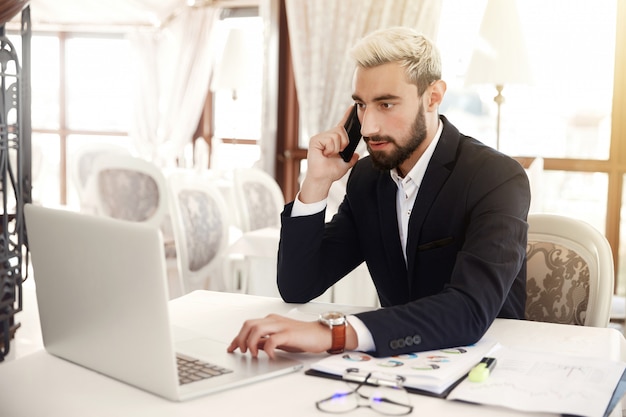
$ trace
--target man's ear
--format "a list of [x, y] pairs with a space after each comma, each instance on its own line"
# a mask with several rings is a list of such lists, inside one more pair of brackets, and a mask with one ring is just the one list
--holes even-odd
[[442, 80], [437, 80], [429, 87], [430, 91], [429, 97], [428, 108], [429, 111], [436, 111], [441, 103], [445, 94], [447, 87], [446, 83]]

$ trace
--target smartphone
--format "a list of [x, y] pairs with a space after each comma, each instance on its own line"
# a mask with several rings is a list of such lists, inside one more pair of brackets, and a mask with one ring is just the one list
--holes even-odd
[[359, 142], [362, 137], [360, 132], [361, 128], [357, 113], [357, 105], [355, 104], [351, 113], [349, 117], [344, 126], [349, 138], [349, 143], [344, 150], [340, 151], [339, 153], [342, 158], [345, 162], [349, 162], [353, 155]]

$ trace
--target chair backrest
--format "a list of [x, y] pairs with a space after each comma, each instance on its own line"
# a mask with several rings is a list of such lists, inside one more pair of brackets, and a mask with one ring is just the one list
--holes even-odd
[[178, 267], [183, 283], [183, 292], [187, 293], [196, 289], [206, 289], [211, 279], [219, 274], [221, 265], [221, 256], [228, 245], [230, 222], [230, 213], [220, 190], [212, 181], [210, 177], [194, 172], [188, 173], [174, 173], [168, 177], [168, 182], [170, 197], [171, 217], [177, 254]]
[[280, 227], [280, 215], [284, 207], [285, 202], [283, 193], [275, 179], [264, 171], [254, 168], [240, 168], [234, 170], [233, 177], [235, 200], [238, 207], [239, 219], [239, 224], [243, 232], [247, 232], [268, 227]]
[[144, 159], [127, 155], [106, 153], [93, 158], [92, 176], [88, 179], [87, 192], [93, 195], [96, 206], [96, 214], [124, 220], [149, 223], [162, 228], [167, 221], [169, 211], [166, 180], [162, 171], [154, 164]]
[[88, 182], [93, 173], [94, 159], [100, 155], [106, 154], [123, 155], [131, 155], [131, 151], [123, 146], [105, 143], [97, 143], [89, 142], [83, 144], [73, 152], [70, 158], [70, 169], [71, 177], [79, 199], [81, 211], [93, 213], [95, 209], [95, 202], [91, 200], [92, 195], [87, 192], [87, 188]]
[[527, 252], [527, 286], [526, 319], [530, 320], [600, 327], [608, 326], [614, 281], [614, 267], [611, 248], [606, 238], [595, 228], [583, 221], [564, 216], [552, 214], [529, 214], [528, 219], [529, 226]]

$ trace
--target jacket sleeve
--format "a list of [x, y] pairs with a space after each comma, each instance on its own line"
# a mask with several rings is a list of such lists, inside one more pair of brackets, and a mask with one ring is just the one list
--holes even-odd
[[[358, 245], [353, 224], [344, 216], [335, 216], [328, 229], [325, 224], [325, 211], [308, 216], [291, 217], [291, 209], [294, 203], [288, 203], [281, 215], [281, 231], [278, 255], [277, 276], [278, 288], [282, 298], [287, 302], [300, 303], [305, 303], [321, 295], [329, 288], [363, 261]], [[346, 209], [340, 207], [340, 211]], [[345, 200], [342, 206], [346, 204]]]

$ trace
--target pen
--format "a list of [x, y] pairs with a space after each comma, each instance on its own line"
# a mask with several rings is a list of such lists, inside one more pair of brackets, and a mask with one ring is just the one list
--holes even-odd
[[495, 368], [497, 361], [495, 358], [489, 357], [485, 357], [469, 372], [468, 379], [473, 382], [482, 382], [488, 378], [491, 371]]

